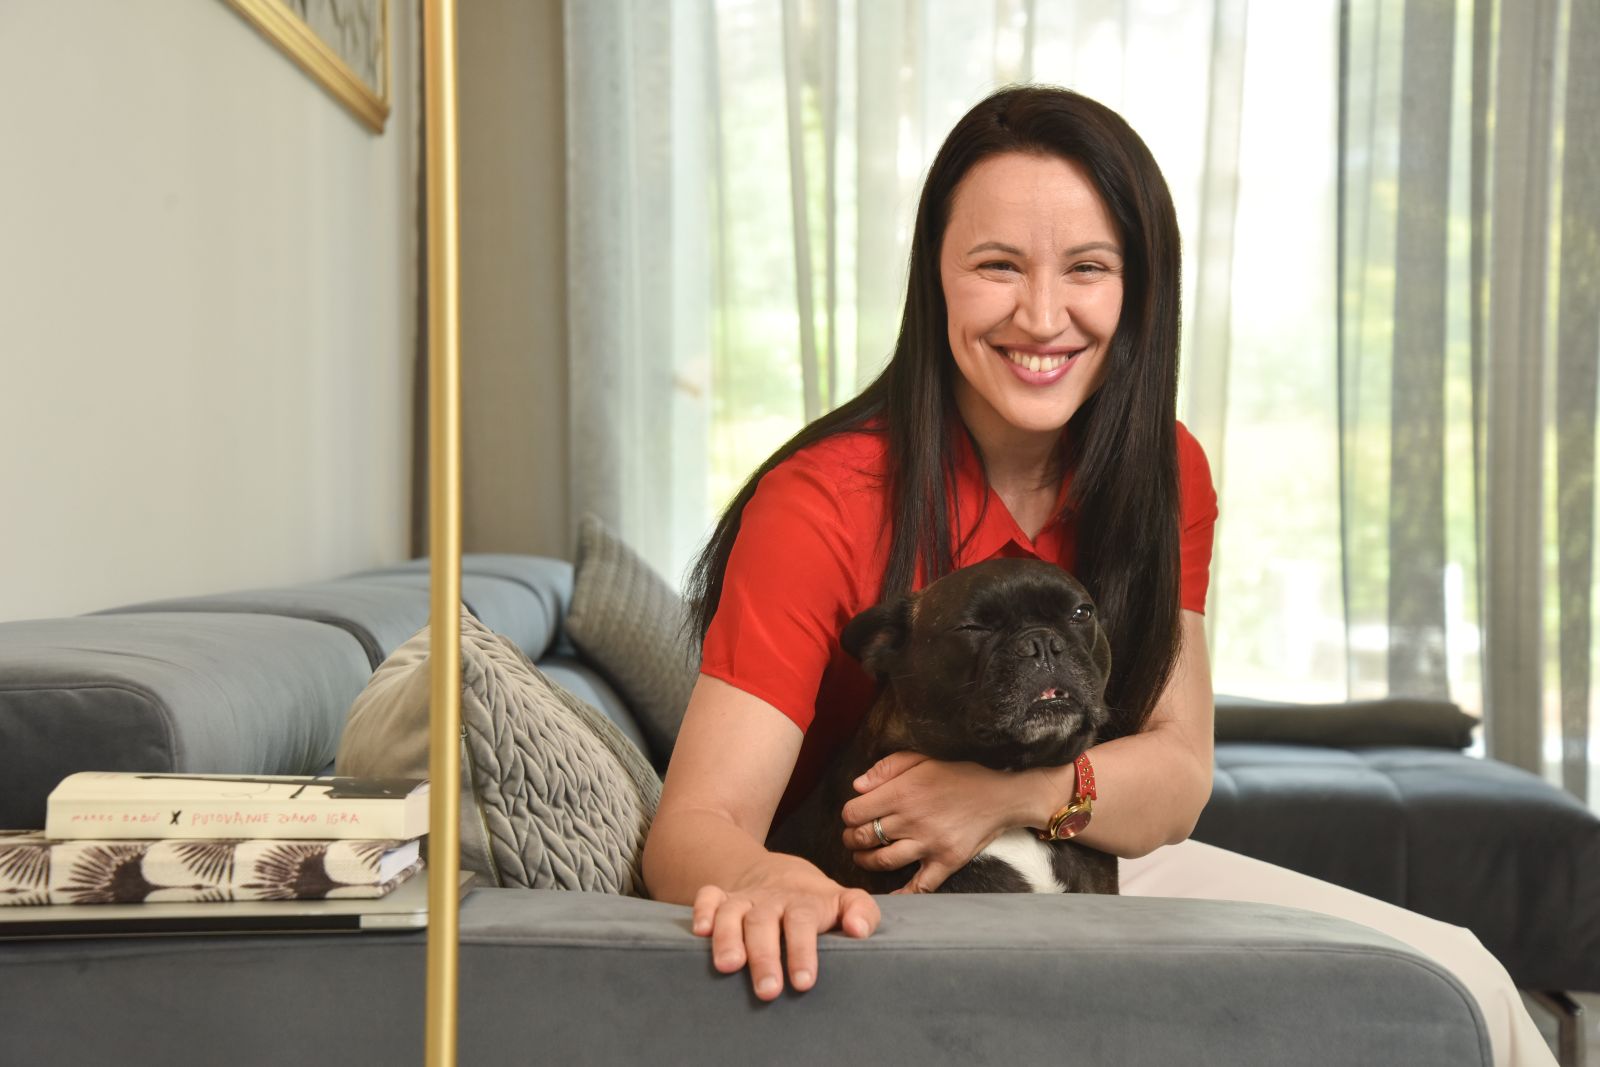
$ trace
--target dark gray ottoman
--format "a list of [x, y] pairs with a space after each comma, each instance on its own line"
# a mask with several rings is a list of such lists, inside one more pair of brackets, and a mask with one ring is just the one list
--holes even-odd
[[1503, 963], [1519, 987], [1535, 990], [1600, 991], [1600, 821], [1579, 801], [1536, 776], [1499, 762], [1428, 748], [1331, 748], [1301, 745], [1219, 742], [1213, 796], [1194, 833], [1197, 839], [1342, 885], [1470, 930]]

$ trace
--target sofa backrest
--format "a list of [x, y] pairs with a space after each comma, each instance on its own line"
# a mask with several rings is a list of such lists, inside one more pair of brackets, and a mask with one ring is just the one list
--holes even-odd
[[[133, 605], [87, 616], [0, 624], [0, 830], [42, 827], [47, 794], [65, 775], [85, 769], [302, 775], [324, 771], [334, 758], [348, 709], [378, 663], [428, 621], [428, 561], [420, 560], [318, 583]], [[572, 565], [563, 561], [522, 556], [470, 555], [463, 559], [463, 601], [488, 627], [512, 639], [535, 662], [559, 643], [561, 620], [571, 597]], [[628, 729], [627, 707], [608, 690], [613, 706], [602, 709]], [[563, 663], [563, 669], [589, 675], [584, 665]]]

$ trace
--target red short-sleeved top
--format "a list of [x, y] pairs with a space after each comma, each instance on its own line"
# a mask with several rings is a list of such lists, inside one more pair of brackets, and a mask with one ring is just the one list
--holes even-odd
[[[767, 702], [795, 722], [806, 735], [778, 812], [781, 818], [814, 787], [829, 759], [851, 736], [875, 697], [875, 684], [838, 642], [847, 621], [876, 602], [888, 554], [885, 434], [856, 432], [836, 435], [796, 453], [764, 476], [747, 506], [725, 572], [721, 596], [703, 644], [701, 670]], [[950, 507], [956, 568], [999, 557], [1034, 557], [1073, 569], [1076, 549], [1071, 527], [1053, 518], [1030, 541], [985, 479], [982, 467], [965, 434], [959, 434], [955, 489]], [[1208, 464], [1199, 443], [1180, 422], [1177, 431], [1181, 526], [1181, 607], [1204, 612], [1217, 504]], [[1064, 485], [1054, 513], [1059, 514], [1067, 492]]]

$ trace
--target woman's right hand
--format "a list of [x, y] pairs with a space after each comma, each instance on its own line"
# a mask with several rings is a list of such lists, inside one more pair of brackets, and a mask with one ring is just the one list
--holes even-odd
[[748, 966], [755, 996], [768, 1002], [782, 992], [785, 954], [789, 983], [801, 993], [813, 987], [818, 972], [817, 935], [838, 928], [850, 937], [865, 938], [877, 928], [881, 915], [877, 904], [865, 890], [844, 888], [806, 860], [780, 853], [768, 853], [726, 889], [711, 884], [700, 888], [693, 902], [692, 930], [697, 936], [710, 936], [714, 967], [726, 975]]
[[881, 920], [878, 906], [865, 890], [847, 889], [798, 856], [767, 851], [764, 843], [781, 795], [795, 765], [803, 736], [795, 723], [771, 705], [716, 678], [702, 675], [691, 697], [676, 743], [643, 855], [644, 877], [654, 899], [692, 905], [692, 933], [710, 939], [715, 969], [727, 975], [747, 966], [757, 998], [771, 1001], [783, 990], [785, 961], [792, 988], [804, 992], [817, 982], [817, 935], [837, 928], [857, 939], [870, 935]]

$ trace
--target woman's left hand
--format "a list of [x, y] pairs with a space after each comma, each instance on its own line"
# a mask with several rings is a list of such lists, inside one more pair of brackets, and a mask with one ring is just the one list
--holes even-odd
[[[860, 795], [845, 804], [842, 814], [846, 827], [842, 838], [859, 866], [873, 871], [893, 871], [920, 860], [920, 867], [899, 893], [930, 893], [1006, 830], [1016, 825], [1021, 783], [1018, 776], [967, 762], [942, 762], [914, 752], [898, 752], [881, 759], [852, 784]], [[883, 846], [872, 824], [876, 818], [892, 844]]]

